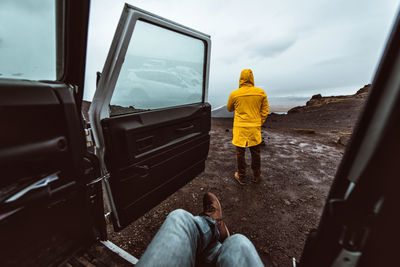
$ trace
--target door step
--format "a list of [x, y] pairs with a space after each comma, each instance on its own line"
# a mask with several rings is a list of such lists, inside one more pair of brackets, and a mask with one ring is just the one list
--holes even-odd
[[60, 266], [65, 267], [80, 267], [87, 266], [92, 267], [97, 266], [101, 267], [108, 266], [124, 267], [133, 266], [138, 263], [138, 259], [127, 252], [110, 241], [108, 240], [106, 241], [98, 241], [87, 249], [81, 250], [77, 253], [65, 263]]

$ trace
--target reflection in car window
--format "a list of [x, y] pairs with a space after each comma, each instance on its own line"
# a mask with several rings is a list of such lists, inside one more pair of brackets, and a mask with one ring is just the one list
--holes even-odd
[[201, 102], [203, 89], [203, 75], [205, 48], [203, 41], [142, 21], [137, 21], [132, 36], [117, 82], [110, 104], [110, 109], [111, 115], [176, 106]]
[[178, 86], [182, 86], [183, 85], [181, 81], [177, 77], [177, 76], [172, 73], [167, 72], [155, 71], [138, 71], [136, 72], [135, 72], [138, 78], [145, 79], [157, 82], [165, 83]]
[[56, 63], [55, 0], [30, 0], [25, 1], [5, 0], [0, 0], [0, 78], [28, 79], [37, 80], [56, 80]]

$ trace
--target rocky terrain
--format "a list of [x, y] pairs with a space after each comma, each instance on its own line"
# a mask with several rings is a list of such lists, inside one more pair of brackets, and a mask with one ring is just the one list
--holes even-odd
[[299, 132], [312, 131], [325, 136], [335, 142], [346, 145], [352, 132], [359, 114], [368, 95], [371, 85], [366, 85], [352, 95], [323, 97], [320, 95], [315, 95], [307, 102], [305, 106], [300, 106], [292, 108], [285, 114], [279, 114], [271, 113], [264, 127], [272, 129], [277, 128]]
[[[271, 114], [262, 128], [262, 136], [265, 144], [262, 148], [262, 180], [260, 184], [247, 183], [244, 187], [234, 181], [233, 176], [235, 169], [235, 147], [231, 144], [232, 132], [232, 118], [212, 118], [211, 143], [205, 172], [186, 185], [144, 216], [119, 233], [115, 233], [109, 224], [109, 234], [110, 240], [137, 257], [141, 256], [169, 212], [178, 208], [183, 208], [194, 214], [200, 214], [202, 207], [202, 195], [208, 191], [214, 192], [221, 200], [225, 220], [232, 234], [239, 233], [246, 235], [254, 244], [266, 266], [291, 266], [292, 257], [299, 258], [307, 235], [310, 229], [317, 227], [327, 194], [353, 129], [367, 96], [368, 85], [351, 96], [328, 97], [314, 96], [304, 106], [291, 109], [287, 115]], [[250, 152], [246, 152], [247, 161], [250, 162]]]

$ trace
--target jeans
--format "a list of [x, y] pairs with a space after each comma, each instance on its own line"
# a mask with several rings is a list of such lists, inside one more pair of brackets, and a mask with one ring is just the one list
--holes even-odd
[[192, 266], [204, 264], [210, 264], [218, 266], [264, 266], [254, 246], [249, 239], [242, 235], [238, 234], [233, 235], [228, 238], [222, 243], [218, 242], [219, 234], [215, 221], [209, 217], [194, 216], [185, 210], [179, 209], [170, 213], [138, 262], [137, 266]]
[[[260, 177], [261, 173], [261, 168], [260, 170], [261, 164], [260, 149], [260, 145], [255, 145], [257, 146], [253, 146], [249, 147], [251, 154], [251, 167], [253, 171], [253, 175], [256, 177]], [[246, 170], [245, 152], [245, 148], [236, 146], [236, 158], [237, 172], [238, 170], [239, 177], [243, 178], [245, 176]]]

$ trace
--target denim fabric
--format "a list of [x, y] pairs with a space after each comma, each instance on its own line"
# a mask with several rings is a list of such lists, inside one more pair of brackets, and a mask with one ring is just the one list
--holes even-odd
[[[208, 217], [194, 216], [186, 211], [180, 209], [174, 211], [169, 214], [163, 224], [139, 261], [137, 266], [191, 266], [208, 263], [215, 264], [219, 266], [263, 266], [261, 261], [252, 243], [245, 237], [241, 235], [234, 235], [226, 239], [222, 245], [218, 240], [219, 234], [215, 221]], [[247, 265], [237, 265], [242, 263]]]
[[264, 266], [254, 246], [248, 238], [240, 234], [235, 234], [226, 239], [222, 245], [220, 251], [219, 255], [217, 259], [216, 266], [226, 267], [233, 266]]

